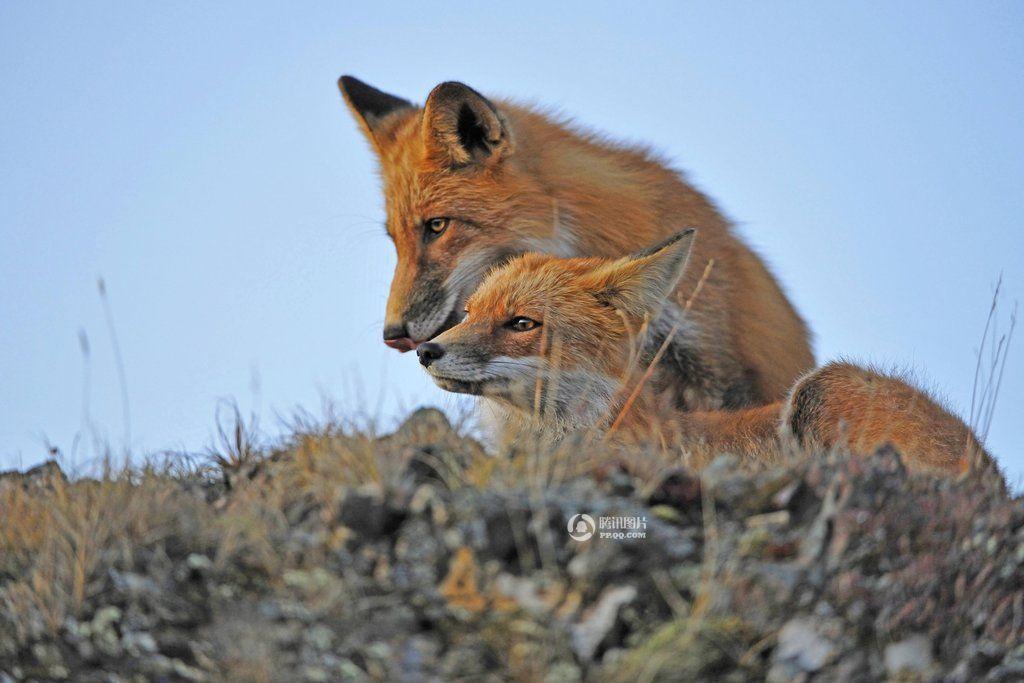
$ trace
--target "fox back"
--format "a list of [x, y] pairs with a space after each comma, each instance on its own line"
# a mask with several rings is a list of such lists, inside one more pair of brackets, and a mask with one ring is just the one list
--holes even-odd
[[[525, 252], [536, 252], [563, 257], [619, 257], [666, 238], [688, 225], [702, 232], [691, 257], [695, 265], [683, 276], [656, 320], [651, 320], [648, 352], [661, 346], [688, 299], [694, 298], [684, 327], [677, 329], [651, 382], [670, 391], [676, 405], [690, 409], [759, 405], [783, 397], [796, 378], [814, 365], [807, 330], [763, 262], [732, 234], [729, 224], [712, 202], [649, 151], [610, 142], [532, 109], [484, 97], [464, 84], [449, 82], [435, 87], [422, 107], [346, 76], [340, 80], [341, 91], [379, 159], [387, 213], [386, 226], [398, 256], [385, 316], [384, 342], [405, 352], [459, 323], [465, 303], [489, 269]], [[698, 297], [693, 295], [702, 276], [704, 281]]]

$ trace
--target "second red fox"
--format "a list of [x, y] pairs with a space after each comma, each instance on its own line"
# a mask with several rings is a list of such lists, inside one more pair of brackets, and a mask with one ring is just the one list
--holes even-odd
[[736, 452], [756, 461], [772, 461], [787, 444], [821, 450], [838, 446], [866, 455], [889, 443], [899, 451], [909, 468], [954, 474], [991, 461], [968, 427], [933, 399], [903, 379], [845, 363], [832, 363], [808, 374], [795, 383], [785, 400], [746, 410], [682, 411], [645, 381], [645, 370], [653, 359], [642, 357], [650, 325], [687, 269], [688, 256], [698, 235], [688, 230], [651, 249], [615, 260], [525, 255], [492, 272], [469, 299], [465, 320], [417, 349], [422, 364], [441, 389], [482, 396], [501, 417], [506, 439], [527, 432], [553, 441], [587, 430], [621, 441], [659, 444], [685, 452], [691, 465], [699, 467], [719, 452]]

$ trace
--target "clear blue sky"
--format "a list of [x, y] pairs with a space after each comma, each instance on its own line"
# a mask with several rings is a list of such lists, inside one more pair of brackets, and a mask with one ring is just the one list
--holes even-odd
[[[653, 3], [624, 11], [621, 3], [344, 3], [2, 3], [0, 18], [0, 467], [26, 466], [43, 458], [45, 438], [69, 452], [77, 432], [88, 435], [77, 460], [94, 455], [93, 437], [124, 448], [119, 385], [95, 279], [105, 277], [124, 356], [135, 453], [207, 445], [218, 400], [234, 398], [272, 433], [297, 405], [318, 414], [324, 396], [392, 422], [403, 406], [457, 403], [431, 386], [410, 354], [399, 356], [380, 343], [380, 327], [394, 256], [380, 226], [383, 212], [373, 158], [342, 103], [334, 81], [344, 72], [419, 102], [439, 80], [460, 79], [481, 90], [554, 105], [608, 134], [654, 144], [713, 196], [769, 261], [815, 332], [819, 360], [843, 356], [915, 369], [963, 414], [969, 407], [975, 354], [996, 277], [1004, 273], [1004, 327], [1012, 299], [1024, 297], [1024, 8], [1021, 2], [748, 3]], [[1024, 339], [1015, 340], [988, 444], [1016, 479], [1024, 474]], [[88, 335], [92, 361], [83, 363], [78, 330]]]

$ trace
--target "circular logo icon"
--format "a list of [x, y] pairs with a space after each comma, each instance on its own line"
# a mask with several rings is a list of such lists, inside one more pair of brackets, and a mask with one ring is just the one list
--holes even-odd
[[571, 538], [577, 541], [586, 541], [592, 536], [596, 528], [596, 526], [593, 518], [587, 514], [579, 513], [570, 518], [567, 527], [568, 532]]

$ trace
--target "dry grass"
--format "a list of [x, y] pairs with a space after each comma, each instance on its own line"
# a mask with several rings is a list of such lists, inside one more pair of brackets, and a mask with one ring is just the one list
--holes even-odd
[[183, 497], [178, 482], [153, 472], [109, 471], [101, 478], [72, 484], [54, 476], [44, 491], [9, 486], [0, 491], [0, 509], [4, 510], [4, 522], [0, 527], [0, 575], [12, 579], [5, 589], [10, 611], [26, 616], [16, 622], [22, 628], [56, 630], [68, 616], [79, 616], [87, 599], [96, 593], [101, 568], [130, 565], [136, 550], [203, 527], [208, 520], [204, 508]]
[[[494, 557], [467, 560], [475, 578], [465, 599], [482, 625], [453, 626], [447, 621], [434, 627], [476, 638], [513, 680], [538, 680], [573, 647], [495, 595], [495, 571], [552, 581], [547, 596], [571, 622], [592, 605], [605, 586], [574, 583], [568, 576], [566, 548], [545, 536], [537, 522], [551, 507], [551, 492], [580, 478], [606, 481], [625, 469], [640, 501], [682, 458], [658, 448], [621, 450], [604, 443], [598, 433], [548, 452], [522, 444], [498, 457], [488, 453], [460, 427], [452, 428], [437, 410], [418, 411], [394, 433], [379, 436], [374, 429], [304, 416], [293, 421], [294, 433], [282, 442], [270, 442], [233, 407], [218, 414], [218, 444], [200, 457], [167, 457], [138, 467], [108, 467], [99, 477], [68, 482], [62, 476], [41, 477], [29, 486], [16, 479], [0, 479], [0, 633], [11, 631], [16, 647], [29, 648], [33, 642], [60, 642], [69, 626], [97, 619], [98, 606], [109, 605], [114, 575], [164, 576], [159, 599], [178, 600], [193, 585], [166, 568], [209, 567], [203, 590], [231, 589], [232, 593], [189, 597], [191, 608], [217, 600], [218, 609], [200, 618], [188, 637], [204, 645], [187, 662], [226, 680], [279, 680], [295, 672], [277, 662], [280, 644], [268, 645], [268, 619], [252, 613], [266, 600], [295, 606], [339, 639], [356, 605], [378, 600], [384, 607], [398, 595], [388, 568], [409, 541], [376, 531], [390, 548], [358, 571], [337, 559], [344, 550], [359, 545], [360, 553], [373, 551], [373, 542], [351, 543], [360, 533], [344, 520], [354, 492], [376, 501], [404, 500], [402, 514], [430, 508], [432, 492], [408, 480], [410, 469], [427, 468], [449, 502], [471, 491], [506, 508], [516, 558], [497, 571]], [[752, 663], [770, 643], [744, 619], [722, 614], [721, 597], [733, 589], [731, 552], [720, 545], [719, 515], [735, 527], [737, 511], [720, 510], [707, 494], [710, 484], [701, 487], [699, 576], [697, 583], [676, 584], [668, 566], [629, 578], [650, 587], [649, 595], [660, 595], [669, 616], [604, 672], [621, 680], [657, 680], [677, 675], [701, 681], [726, 670], [758, 671], [764, 662]], [[0, 665], [11, 654], [0, 636]], [[361, 662], [372, 676], [376, 663]], [[559, 533], [565, 521], [554, 519]]]
[[[0, 574], [7, 611], [18, 616], [19, 639], [38, 636], [40, 630], [56, 632], [68, 617], [84, 618], [83, 606], [101, 590], [108, 568], [130, 570], [151, 561], [153, 552], [209, 557], [217, 568], [232, 568], [266, 577], [281, 577], [289, 568], [317, 566], [317, 558], [292, 554], [282, 541], [303, 514], [314, 514], [327, 524], [336, 519], [345, 490], [365, 488], [383, 493], [396, 486], [414, 456], [431, 468], [447, 488], [506, 489], [525, 486], [536, 492], [591, 473], [603, 478], [626, 461], [616, 450], [602, 446], [596, 437], [586, 444], [568, 444], [547, 454], [519, 446], [501, 458], [487, 453], [477, 442], [449, 426], [441, 414], [429, 411], [396, 434], [380, 437], [333, 423], [295, 419], [295, 433], [282, 444], [263, 444], [257, 425], [231, 406], [217, 413], [218, 444], [202, 456], [166, 455], [138, 467], [106, 467], [100, 476], [71, 482], [54, 476], [38, 487], [0, 483], [0, 507], [5, 521], [0, 526]], [[654, 451], [630, 455], [634, 472], [651, 480], [673, 464]], [[207, 491], [230, 491], [230, 495], [207, 496]]]
[[1017, 306], [1015, 302], [1010, 312], [1008, 329], [1002, 334], [998, 330], [1000, 298], [1002, 286], [1001, 275], [995, 285], [991, 302], [977, 353], [968, 423], [981, 441], [985, 441], [990, 431], [1006, 365], [1009, 349], [1017, 323]]

